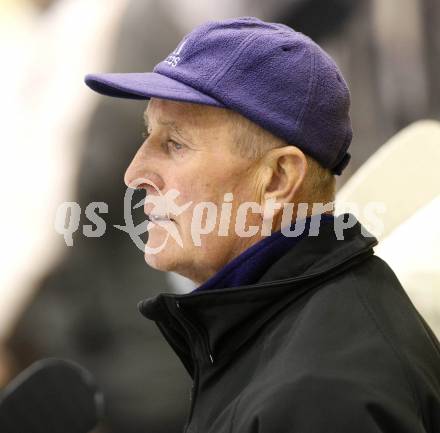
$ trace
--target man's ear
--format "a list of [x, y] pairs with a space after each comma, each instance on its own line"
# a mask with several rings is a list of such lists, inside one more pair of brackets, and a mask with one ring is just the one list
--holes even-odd
[[268, 200], [275, 201], [278, 203], [286, 203], [294, 202], [303, 183], [308, 167], [306, 156], [300, 149], [292, 145], [275, 148], [266, 153], [262, 161], [264, 171], [264, 175], [261, 180], [262, 184], [260, 188], [262, 199], [262, 204]]

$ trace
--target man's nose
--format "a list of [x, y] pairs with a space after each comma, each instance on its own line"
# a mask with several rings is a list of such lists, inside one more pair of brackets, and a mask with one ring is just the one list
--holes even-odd
[[145, 189], [149, 193], [151, 189], [160, 190], [165, 186], [161, 176], [155, 171], [152, 170], [152, 163], [138, 151], [127, 168], [124, 177], [124, 183], [128, 188], [139, 189]]
[[137, 163], [136, 159], [137, 154], [131, 161], [125, 172], [124, 177], [124, 181], [125, 185], [129, 188], [132, 188], [135, 181], [138, 176], [137, 175], [138, 170], [137, 165], [138, 167], [138, 161]]

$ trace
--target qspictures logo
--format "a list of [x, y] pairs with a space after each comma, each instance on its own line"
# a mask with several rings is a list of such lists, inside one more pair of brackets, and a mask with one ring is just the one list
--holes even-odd
[[[178, 216], [191, 206], [192, 201], [188, 202], [181, 206], [176, 205], [176, 200], [180, 194], [176, 189], [172, 189], [163, 194], [157, 186], [151, 181], [140, 177], [127, 188], [124, 198], [124, 215], [125, 225], [115, 225], [114, 227], [127, 233], [135, 244], [140, 250], [150, 254], [155, 254], [161, 251], [166, 246], [170, 235], [180, 247], [183, 247], [182, 239], [176, 225], [172, 223], [171, 215]], [[157, 225], [163, 228], [166, 232], [166, 236], [163, 242], [159, 247], [151, 248], [144, 244], [141, 237], [153, 225]], [[142, 200], [133, 207], [131, 206], [134, 192], [140, 185], [149, 185], [153, 187], [157, 195], [153, 195], [149, 194]], [[151, 204], [151, 212], [148, 213], [147, 218], [144, 222], [134, 227], [132, 214], [132, 210], [142, 206], [145, 207]]]
[[[191, 242], [196, 246], [201, 246], [203, 237], [214, 233], [217, 236], [234, 236], [247, 238], [261, 234], [263, 237], [272, 235], [273, 221], [276, 213], [281, 211], [281, 233], [287, 237], [296, 237], [302, 235], [306, 229], [306, 216], [312, 214], [307, 235], [318, 236], [321, 222], [321, 214], [334, 210], [334, 202], [322, 203], [279, 203], [270, 199], [262, 206], [255, 202], [234, 203], [234, 197], [231, 192], [225, 193], [221, 204], [206, 201], [196, 202], [190, 201], [179, 204], [180, 192], [176, 189], [170, 189], [164, 193], [149, 179], [139, 178], [127, 188], [124, 198], [124, 224], [112, 227], [126, 233], [139, 250], [148, 254], [158, 254], [164, 249], [171, 238], [179, 247], [184, 248], [181, 232], [182, 227], [175, 223], [183, 213], [190, 213], [190, 218], [186, 219], [190, 233]], [[367, 221], [369, 229], [379, 236], [384, 230], [382, 217], [386, 212], [385, 204], [381, 202], [370, 202], [361, 208], [354, 203], [344, 203], [347, 218], [334, 218], [334, 232], [338, 240], [344, 240], [344, 231], [358, 223], [355, 215], [362, 215], [363, 222]], [[63, 236], [67, 246], [73, 246], [73, 234], [78, 231], [81, 212], [79, 204], [75, 202], [64, 202], [58, 208], [55, 218], [55, 230]], [[99, 237], [104, 235], [107, 229], [107, 224], [101, 215], [108, 213], [108, 205], [103, 202], [92, 202], [85, 209], [86, 218], [93, 224], [85, 224], [82, 228], [83, 235], [87, 237]], [[153, 248], [142, 240], [142, 235], [154, 228], [163, 230], [165, 235], [161, 244]], [[142, 185], [150, 185], [154, 193], [146, 194], [145, 198], [133, 205], [134, 192]], [[133, 210], [143, 207], [146, 219], [136, 226], [133, 219]], [[260, 214], [261, 225], [248, 225], [250, 214]], [[374, 236], [362, 225], [362, 234], [366, 237]], [[232, 212], [234, 204], [236, 212]]]

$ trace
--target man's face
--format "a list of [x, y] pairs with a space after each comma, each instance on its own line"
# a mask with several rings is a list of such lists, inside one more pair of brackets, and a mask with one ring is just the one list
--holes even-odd
[[[149, 224], [149, 232], [145, 260], [151, 266], [160, 270], [177, 272], [200, 284], [255, 241], [257, 236], [243, 238], [236, 235], [234, 225], [237, 208], [240, 203], [247, 201], [257, 201], [257, 162], [253, 162], [232, 151], [234, 145], [231, 127], [224, 110], [212, 107], [152, 98], [145, 113], [148, 135], [133, 159], [125, 174], [125, 182], [128, 186], [141, 177], [151, 182], [156, 186], [143, 184], [148, 196], [165, 196], [174, 189], [180, 193], [174, 201], [178, 207], [192, 201], [191, 206], [177, 216], [172, 209], [168, 208], [170, 219], [163, 221], [159, 224], [153, 222]], [[194, 245], [192, 234], [192, 220], [194, 207], [201, 202], [210, 202], [217, 206], [217, 216], [215, 228], [211, 232], [200, 237], [201, 246]], [[231, 222], [228, 236], [218, 236], [219, 217], [225, 193], [233, 193]], [[175, 227], [182, 240], [182, 248], [170, 235], [164, 248], [153, 254], [148, 251], [162, 245], [171, 226]], [[248, 212], [247, 224], [259, 225], [261, 221], [260, 215]], [[145, 208], [146, 215], [154, 212], [154, 206], [147, 201]]]

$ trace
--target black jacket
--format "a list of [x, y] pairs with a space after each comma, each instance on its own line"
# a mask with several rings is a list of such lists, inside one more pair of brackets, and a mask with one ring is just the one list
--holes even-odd
[[161, 294], [140, 303], [140, 311], [156, 323], [193, 378], [192, 405], [185, 431], [193, 433], [407, 433], [440, 433], [440, 345], [405, 293], [392, 270], [371, 250], [377, 243], [376, 238], [363, 236], [358, 223], [344, 232], [344, 240], [337, 240], [332, 224], [321, 225], [319, 236], [304, 238], [270, 268], [257, 284], [181, 295]]

